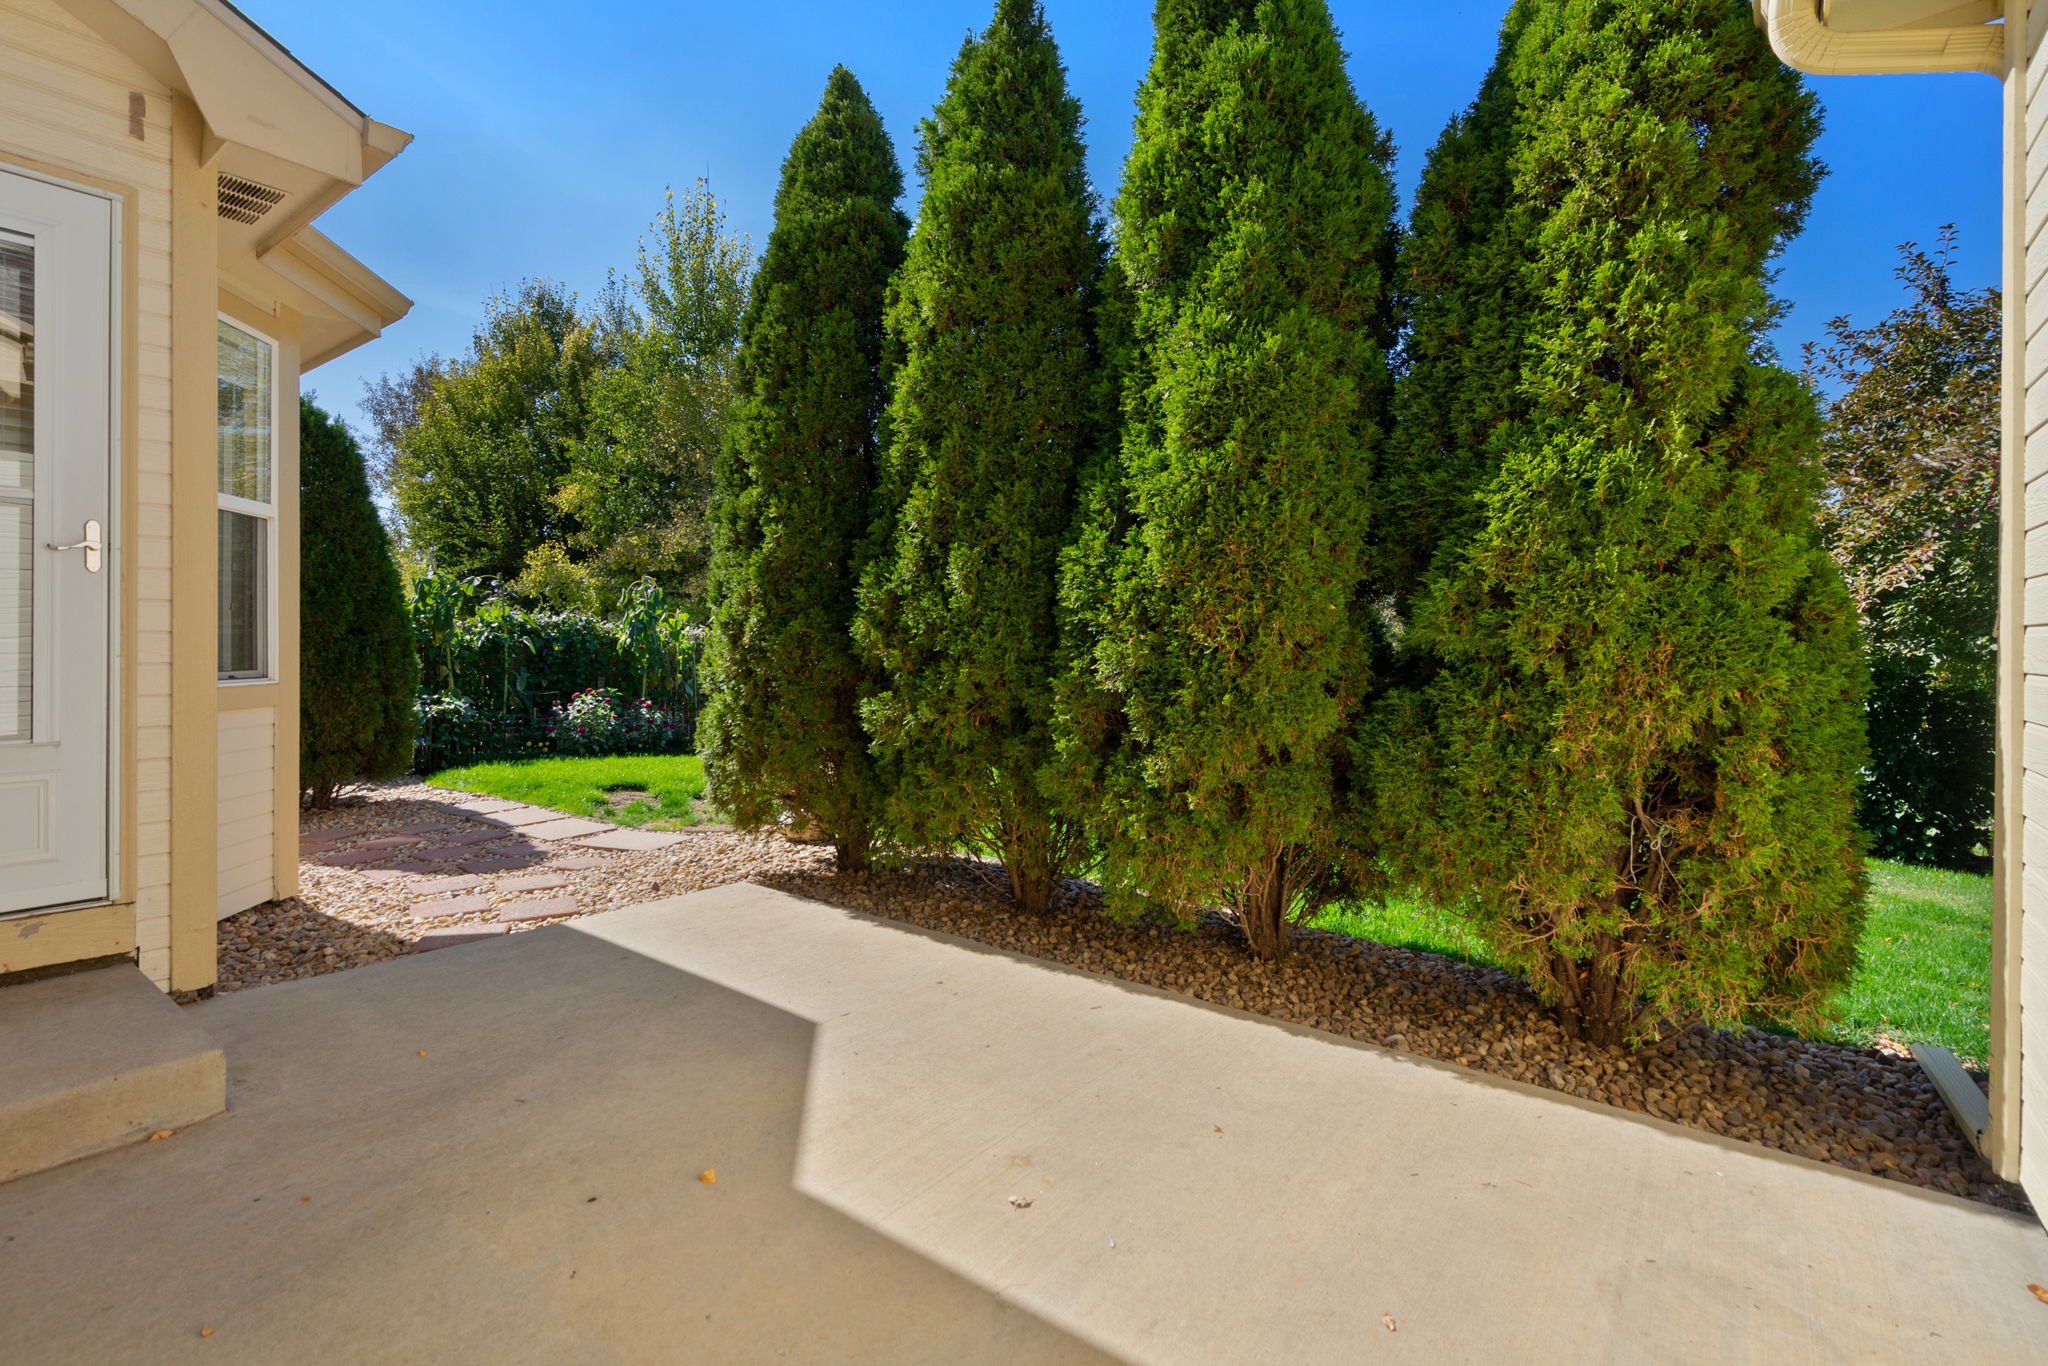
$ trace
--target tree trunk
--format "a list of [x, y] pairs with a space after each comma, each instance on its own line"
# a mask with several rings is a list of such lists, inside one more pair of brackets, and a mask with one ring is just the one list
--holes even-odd
[[1286, 849], [1274, 849], [1259, 868], [1248, 877], [1241, 893], [1238, 910], [1241, 929], [1248, 946], [1255, 956], [1270, 963], [1285, 956], [1289, 943], [1288, 912], [1292, 898]]
[[1637, 998], [1617, 939], [1610, 935], [1600, 935], [1592, 960], [1583, 963], [1553, 953], [1551, 974], [1559, 992], [1558, 1019], [1568, 1037], [1611, 1048], [1625, 1045], [1639, 1014]]
[[838, 874], [865, 874], [871, 867], [869, 842], [864, 829], [840, 836], [834, 839], [835, 869]]
[[1014, 827], [1005, 833], [1002, 855], [1014, 902], [1020, 910], [1035, 914], [1044, 914], [1049, 910], [1055, 871], [1052, 866], [1051, 833], [1044, 828], [1022, 829]]

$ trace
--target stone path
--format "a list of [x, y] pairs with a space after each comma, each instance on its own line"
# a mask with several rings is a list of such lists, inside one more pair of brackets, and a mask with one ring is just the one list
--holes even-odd
[[[443, 802], [444, 817], [397, 827], [392, 833], [361, 840], [349, 829], [310, 830], [299, 839], [301, 858], [330, 868], [345, 868], [381, 884], [404, 879], [410, 917], [428, 922], [470, 918], [493, 911], [497, 925], [442, 926], [422, 933], [405, 951], [425, 952], [502, 933], [511, 925], [574, 917], [586, 908], [568, 890], [569, 878], [545, 869], [554, 846], [631, 853], [671, 848], [689, 838], [681, 833], [628, 829], [534, 805], [499, 798], [477, 797]], [[595, 859], [574, 864], [585, 869], [600, 866]]]
[[743, 836], [723, 826], [701, 825], [665, 831], [626, 828], [535, 805], [400, 782], [370, 786], [333, 809], [303, 814], [298, 895], [263, 904], [219, 922], [218, 992], [309, 977], [531, 928], [648, 899], [808, 866], [817, 852], [773, 837]]

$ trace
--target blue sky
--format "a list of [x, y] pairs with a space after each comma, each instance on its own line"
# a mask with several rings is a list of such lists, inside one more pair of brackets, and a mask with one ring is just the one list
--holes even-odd
[[[707, 175], [739, 229], [764, 242], [781, 158], [836, 61], [850, 66], [875, 100], [909, 171], [917, 122], [936, 102], [960, 39], [991, 12], [994, 0], [751, 0], [744, 4], [649, 0], [578, 0], [572, 4], [487, 0], [240, 0], [248, 13], [370, 114], [418, 136], [407, 152], [320, 221], [324, 229], [417, 301], [413, 314], [380, 340], [311, 374], [308, 387], [354, 422], [364, 380], [428, 353], [464, 348], [484, 298], [530, 276], [546, 276], [592, 296], [611, 267], [626, 267], [666, 188]], [[1930, 241], [1944, 221], [1961, 226], [1963, 283], [1996, 284], [1999, 266], [1999, 88], [1989, 76], [1818, 78], [1828, 126], [1819, 150], [1829, 167], [1806, 232], [1783, 257], [1779, 291], [1793, 306], [1779, 337], [1789, 359], [1837, 313], [1872, 319], [1899, 300], [1892, 274], [1900, 241]], [[1469, 102], [1492, 54], [1505, 0], [1397, 5], [1388, 0], [1332, 0], [1358, 92], [1396, 139], [1404, 205], [1444, 121]], [[1091, 174], [1107, 202], [1129, 144], [1135, 90], [1150, 58], [1149, 0], [1046, 0], [1075, 91], [1087, 112]]]

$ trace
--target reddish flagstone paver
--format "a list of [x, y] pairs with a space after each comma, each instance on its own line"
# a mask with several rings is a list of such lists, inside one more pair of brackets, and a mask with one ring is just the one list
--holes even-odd
[[688, 837], [675, 833], [629, 829], [617, 829], [576, 840], [577, 845], [585, 848], [618, 851], [646, 851], [670, 847], [681, 842]]
[[440, 839], [443, 847], [474, 845], [511, 837], [512, 832], [504, 828], [493, 827], [467, 829], [448, 833]]
[[501, 936], [509, 932], [509, 926], [498, 924], [479, 924], [448, 927], [427, 931], [406, 948], [407, 953], [422, 953]]
[[579, 854], [551, 858], [548, 863], [551, 868], [572, 871], [586, 871], [604, 867], [614, 861], [595, 854]]
[[541, 861], [539, 855], [525, 857], [483, 856], [468, 858], [458, 865], [463, 871], [478, 874], [487, 874], [532, 867]]
[[566, 887], [570, 884], [567, 878], [556, 873], [544, 872], [537, 874], [498, 880], [495, 890], [500, 893], [552, 890]]
[[417, 901], [411, 904], [407, 911], [412, 917], [423, 919], [436, 919], [480, 912], [490, 909], [493, 902], [488, 895], [472, 895]]
[[469, 891], [481, 885], [481, 879], [477, 876], [465, 874], [433, 878], [415, 884], [411, 889], [415, 893], [421, 895], [434, 895], [452, 892]]
[[319, 860], [328, 866], [348, 867], [390, 862], [390, 856], [386, 850], [364, 848], [360, 848], [340, 852], [323, 854]]
[[611, 831], [615, 828], [606, 823], [574, 817], [563, 817], [545, 823], [526, 826], [519, 832], [527, 837], [553, 841], [578, 839]]
[[524, 898], [499, 907], [498, 920], [502, 922], [514, 922], [574, 915], [581, 909], [575, 899], [569, 896]]
[[420, 837], [416, 835], [404, 835], [400, 834], [374, 838], [363, 842], [358, 848], [368, 850], [388, 850], [404, 848], [421, 843]]
[[480, 815], [515, 809], [524, 808], [527, 804], [515, 800], [489, 797], [473, 797], [466, 800], [448, 803], [454, 809]]
[[415, 849], [408, 851], [408, 858], [423, 863], [441, 863], [474, 856], [477, 852], [467, 845], [445, 844]]

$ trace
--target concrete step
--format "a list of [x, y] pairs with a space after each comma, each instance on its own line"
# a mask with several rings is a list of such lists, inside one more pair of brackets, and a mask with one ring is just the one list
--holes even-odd
[[224, 1053], [134, 966], [125, 964], [0, 988], [0, 1183], [202, 1120], [226, 1109]]

